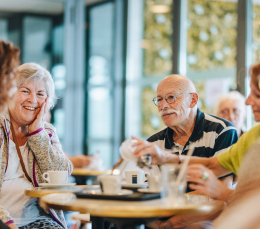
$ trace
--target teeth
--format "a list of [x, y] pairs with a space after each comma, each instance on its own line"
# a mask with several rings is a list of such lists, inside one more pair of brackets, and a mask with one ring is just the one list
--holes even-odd
[[35, 110], [37, 108], [31, 107], [25, 107], [26, 109], [31, 110]]

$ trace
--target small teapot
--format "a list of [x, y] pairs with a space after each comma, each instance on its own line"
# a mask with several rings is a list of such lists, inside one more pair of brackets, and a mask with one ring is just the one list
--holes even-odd
[[136, 147], [131, 145], [137, 142], [136, 140], [132, 139], [127, 139], [121, 144], [120, 149], [120, 153], [122, 158], [127, 161], [132, 161], [136, 162], [138, 167], [142, 168], [146, 166], [150, 168], [150, 167], [152, 160], [150, 155], [141, 156], [139, 159], [132, 153], [135, 151]]

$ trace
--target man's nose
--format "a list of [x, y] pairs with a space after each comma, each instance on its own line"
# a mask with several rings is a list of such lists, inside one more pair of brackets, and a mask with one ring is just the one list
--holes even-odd
[[232, 123], [233, 123], [233, 122], [235, 119], [235, 115], [233, 111], [230, 111], [229, 114], [229, 118]]
[[165, 98], [163, 99], [162, 99], [161, 103], [159, 108], [161, 109], [159, 110], [162, 110], [166, 108], [169, 108], [169, 104], [166, 100]]

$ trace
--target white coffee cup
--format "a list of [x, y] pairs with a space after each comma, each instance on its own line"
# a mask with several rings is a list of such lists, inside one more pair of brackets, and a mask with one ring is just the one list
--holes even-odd
[[148, 176], [149, 190], [153, 192], [160, 192], [162, 188], [162, 184], [161, 175], [150, 175], [152, 176]]
[[123, 159], [127, 161], [136, 161], [136, 163], [138, 159], [133, 153], [137, 147], [133, 147], [132, 145], [138, 141], [133, 139], [132, 139], [128, 139], [126, 140], [121, 144], [120, 149], [120, 153]]
[[125, 175], [126, 181], [128, 184], [143, 184], [145, 180], [143, 179], [145, 179], [145, 175], [144, 171], [140, 170], [135, 170], [131, 171], [125, 171]]
[[98, 178], [101, 183], [102, 187], [101, 188], [103, 193], [108, 194], [116, 194], [120, 193], [121, 189], [121, 176], [113, 175], [105, 175], [103, 176], [99, 176]]
[[46, 180], [48, 183], [53, 184], [65, 184], [67, 182], [68, 178], [68, 171], [48, 171], [46, 172], [42, 175], [44, 180]]

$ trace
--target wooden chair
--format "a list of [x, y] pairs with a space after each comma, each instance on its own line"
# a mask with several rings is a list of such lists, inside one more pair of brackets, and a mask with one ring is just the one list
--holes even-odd
[[77, 222], [74, 226], [73, 224], [73, 229], [83, 229], [87, 227], [85, 226], [89, 223], [91, 223], [90, 218], [90, 214], [88, 213], [84, 214], [77, 214], [71, 215], [71, 219], [76, 221]]

